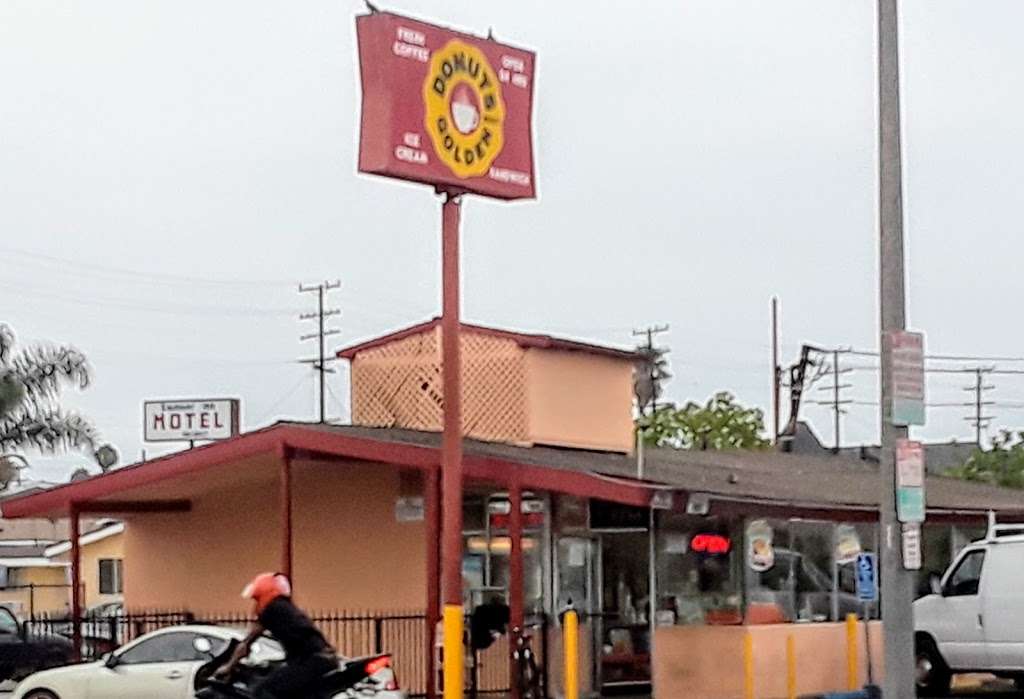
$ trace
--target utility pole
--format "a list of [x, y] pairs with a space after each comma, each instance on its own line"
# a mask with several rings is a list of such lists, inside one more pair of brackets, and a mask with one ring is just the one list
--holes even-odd
[[995, 401], [984, 401], [985, 392], [995, 389], [995, 385], [985, 384], [985, 375], [995, 371], [994, 367], [976, 367], [970, 370], [976, 376], [974, 385], [966, 387], [963, 390], [975, 393], [973, 404], [967, 404], [975, 408], [974, 417], [964, 418], [975, 427], [976, 443], [980, 449], [982, 442], [982, 432], [995, 416], [989, 415], [984, 415], [985, 406], [992, 406]]
[[881, 597], [884, 638], [885, 672], [883, 695], [887, 699], [916, 699], [913, 608], [915, 574], [904, 568], [902, 557], [902, 530], [896, 512], [896, 470], [895, 455], [897, 440], [908, 438], [908, 428], [892, 425], [893, 381], [893, 350], [887, 334], [906, 329], [903, 223], [899, 54], [899, 0], [878, 0], [879, 160], [879, 239], [881, 347], [881, 430], [880, 489]]
[[300, 336], [300, 341], [318, 340], [319, 352], [316, 358], [299, 360], [303, 363], [311, 364], [319, 374], [319, 423], [326, 423], [326, 373], [333, 373], [333, 369], [327, 368], [327, 363], [335, 359], [326, 357], [326, 337], [340, 333], [335, 329], [329, 329], [325, 326], [328, 317], [340, 314], [340, 310], [335, 308], [329, 309], [325, 308], [326, 294], [340, 287], [340, 281], [325, 281], [314, 285], [299, 285], [299, 293], [316, 293], [318, 301], [317, 312], [300, 315], [299, 319], [303, 321], [310, 320], [318, 320], [318, 331]]
[[832, 357], [832, 365], [830, 371], [833, 378], [832, 385], [820, 387], [818, 391], [829, 391], [833, 394], [831, 400], [825, 401], [813, 401], [819, 405], [829, 405], [832, 409], [834, 420], [834, 440], [833, 453], [838, 454], [841, 449], [841, 416], [847, 412], [842, 406], [851, 403], [851, 399], [843, 399], [840, 392], [846, 389], [852, 388], [852, 384], [840, 384], [841, 375], [850, 373], [852, 369], [842, 369], [840, 365], [840, 356], [846, 350], [834, 349], [830, 353]]
[[779, 363], [779, 329], [778, 308], [779, 304], [778, 297], [773, 297], [771, 301], [771, 340], [772, 356], [771, 360], [772, 380], [772, 395], [773, 417], [772, 444], [776, 445], [779, 439], [780, 431], [781, 378], [782, 370]]
[[[662, 325], [650, 326], [641, 330], [636, 330], [632, 333], [634, 337], [646, 337], [646, 343], [639, 348], [647, 361], [648, 375], [646, 379], [650, 396], [649, 403], [652, 415], [657, 412], [657, 401], [661, 392], [661, 384], [671, 378], [671, 374], [666, 369], [664, 355], [668, 353], [669, 348], [657, 348], [654, 344], [654, 336], [669, 331], [669, 325]], [[644, 411], [643, 395], [638, 390], [639, 410], [642, 415]]]

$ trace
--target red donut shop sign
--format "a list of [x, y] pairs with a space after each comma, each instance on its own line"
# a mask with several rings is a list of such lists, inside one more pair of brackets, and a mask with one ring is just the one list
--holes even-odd
[[236, 436], [239, 432], [239, 423], [240, 401], [236, 399], [186, 399], [184, 400], [148, 401], [144, 402], [144, 440], [148, 442], [221, 440]]
[[356, 18], [362, 85], [362, 107], [359, 168], [361, 172], [430, 184], [440, 189], [474, 193], [502, 199], [534, 198], [535, 190], [531, 128], [535, 53], [388, 13], [378, 12]]

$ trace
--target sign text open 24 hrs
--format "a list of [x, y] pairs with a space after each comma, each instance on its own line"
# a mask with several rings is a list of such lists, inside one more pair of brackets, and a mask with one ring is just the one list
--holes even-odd
[[506, 200], [535, 197], [531, 123], [535, 57], [534, 53], [388, 13], [376, 13], [356, 18], [363, 94], [359, 166], [362, 172], [426, 183], [442, 189], [470, 192]]

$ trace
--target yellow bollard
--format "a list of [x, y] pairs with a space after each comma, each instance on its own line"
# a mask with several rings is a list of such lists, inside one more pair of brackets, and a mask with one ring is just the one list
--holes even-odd
[[754, 667], [753, 644], [753, 636], [747, 631], [744, 640], [744, 699], [755, 699], [754, 686]]
[[795, 643], [794, 636], [791, 634], [787, 636], [786, 652], [787, 654], [787, 699], [797, 699], [797, 669]]
[[577, 612], [571, 609], [565, 613], [563, 620], [563, 648], [565, 699], [579, 699], [579, 618]]
[[463, 610], [460, 605], [445, 605], [443, 613], [444, 650], [443, 657], [443, 699], [464, 699], [464, 667], [465, 661], [463, 643], [464, 625]]
[[859, 685], [858, 650], [857, 645], [857, 639], [858, 619], [857, 615], [851, 613], [846, 616], [847, 665], [847, 689], [851, 691], [858, 689]]

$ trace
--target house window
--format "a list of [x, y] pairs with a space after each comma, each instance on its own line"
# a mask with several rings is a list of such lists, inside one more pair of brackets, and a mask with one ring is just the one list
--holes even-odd
[[99, 559], [99, 590], [100, 594], [123, 594], [123, 563], [122, 559]]

